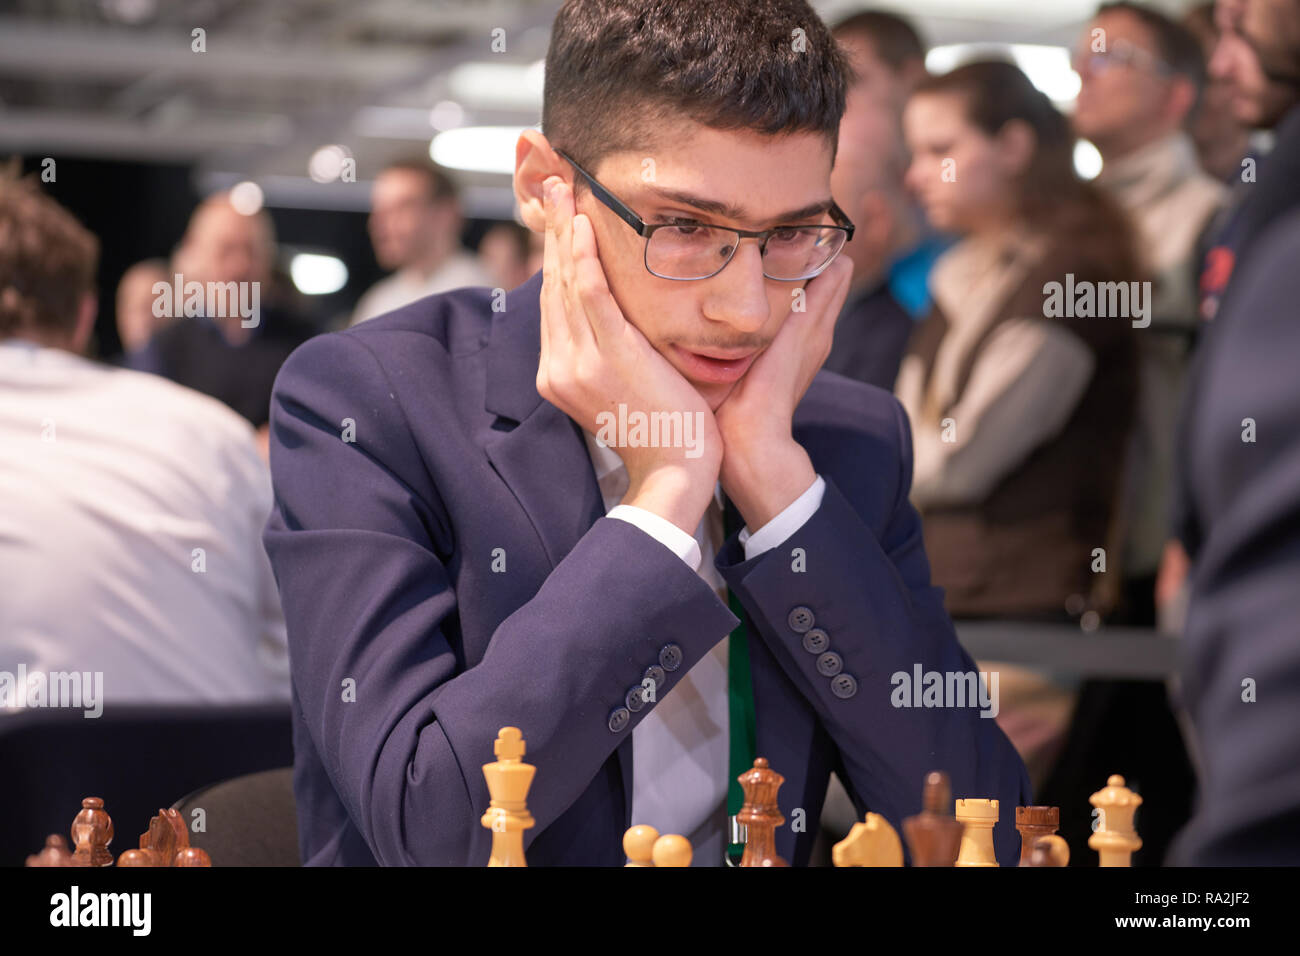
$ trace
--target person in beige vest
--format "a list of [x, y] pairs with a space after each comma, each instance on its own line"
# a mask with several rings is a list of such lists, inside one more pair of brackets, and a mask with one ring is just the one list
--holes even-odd
[[[913, 158], [907, 179], [935, 226], [963, 238], [939, 260], [930, 282], [936, 306], [912, 339], [895, 387], [911, 421], [915, 460], [912, 499], [921, 512], [934, 583], [946, 590], [948, 612], [955, 617], [994, 617], [1063, 622], [1109, 609], [1092, 556], [1116, 535], [1117, 504], [1137, 384], [1137, 357], [1133, 316], [1078, 316], [1072, 290], [1139, 279], [1132, 232], [1120, 209], [1073, 171], [1069, 123], [1015, 66], [989, 62], [968, 64], [922, 84], [905, 109], [904, 127]], [[1000, 725], [1016, 745], [1036, 784], [1055, 760], [1074, 704], [1073, 689], [1025, 668], [980, 663], [1001, 675]]]
[[1163, 545], [1168, 535], [1167, 517], [1177, 413], [1198, 320], [1196, 285], [1198, 239], [1226, 199], [1227, 189], [1201, 169], [1195, 145], [1185, 129], [1205, 87], [1206, 69], [1200, 41], [1186, 27], [1145, 6], [1123, 2], [1104, 5], [1083, 34], [1074, 59], [1082, 84], [1073, 120], [1076, 132], [1096, 145], [1105, 163], [1096, 183], [1116, 199], [1132, 219], [1139, 235], [1140, 252], [1155, 281], [1151, 323], [1140, 335], [1141, 361], [1139, 415], [1132, 446], [1125, 499], [1128, 533], [1122, 558], [1126, 593], [1121, 615], [1128, 624], [1154, 626], [1154, 584]]

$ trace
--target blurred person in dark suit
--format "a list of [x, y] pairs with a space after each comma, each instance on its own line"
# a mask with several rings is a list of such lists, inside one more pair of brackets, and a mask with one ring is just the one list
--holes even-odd
[[464, 287], [491, 286], [491, 279], [474, 255], [460, 244], [463, 219], [458, 188], [448, 173], [425, 156], [392, 162], [377, 175], [371, 194], [371, 212], [368, 225], [376, 259], [381, 268], [393, 272], [370, 288], [358, 301], [350, 325], [384, 314], [425, 296]]
[[847, 216], [861, 225], [848, 245], [854, 266], [851, 289], [835, 328], [833, 346], [824, 368], [891, 391], [915, 321], [890, 293], [887, 268], [895, 253], [912, 242], [919, 232], [902, 182], [908, 160], [901, 143], [901, 127], [894, 113], [857, 101], [851, 92], [840, 132], [840, 144], [832, 177], [832, 193], [842, 199]]
[[[99, 702], [231, 703], [289, 699], [285, 623], [259, 532], [271, 506], [271, 479], [258, 458], [250, 425], [217, 401], [152, 375], [100, 364], [83, 357], [95, 320], [94, 280], [99, 246], [96, 238], [36, 186], [0, 178], [0, 443], [6, 450], [0, 461], [0, 578], [6, 590], [0, 605], [0, 671], [13, 680], [13, 674], [102, 674]], [[0, 708], [13, 703], [0, 693]]]
[[[860, 293], [869, 272], [882, 272], [889, 296], [915, 320], [923, 319], [931, 305], [927, 280], [935, 262], [952, 241], [932, 231], [925, 222], [923, 212], [895, 181], [895, 164], [908, 162], [901, 127], [903, 107], [916, 86], [926, 78], [925, 43], [913, 24], [893, 12], [865, 9], [840, 22], [831, 32], [849, 57], [855, 73], [848, 95], [832, 185], [836, 196], [854, 205], [865, 216], [885, 215], [885, 235], [865, 218], [866, 231], [856, 235], [848, 250], [855, 263], [855, 286]], [[852, 294], [845, 314], [855, 307]], [[895, 130], [887, 128], [892, 119]]]
[[153, 372], [223, 401], [265, 434], [272, 385], [282, 363], [313, 332], [300, 319], [268, 302], [276, 244], [270, 219], [264, 210], [248, 215], [236, 210], [225, 193], [211, 196], [196, 207], [175, 257], [171, 289], [165, 291], [167, 310], [176, 319], [158, 332], [131, 364], [139, 370]]
[[[1242, 162], [1250, 150], [1251, 127], [1237, 116], [1232, 105], [1233, 92], [1230, 84], [1222, 77], [1208, 74], [1200, 102], [1193, 114], [1188, 130], [1196, 146], [1202, 168], [1213, 177], [1230, 186], [1240, 183], [1243, 171]], [[1220, 34], [1215, 18], [1213, 1], [1194, 6], [1185, 16], [1181, 23], [1199, 39], [1206, 64], [1210, 62], [1218, 45]]]
[[[1231, 86], [1233, 111], [1239, 120], [1257, 129], [1271, 131], [1273, 148], [1262, 158], [1252, 176], [1236, 190], [1236, 204], [1213, 225], [1200, 283], [1202, 319], [1213, 320], [1231, 292], [1232, 277], [1239, 266], [1255, 253], [1257, 242], [1270, 225], [1300, 205], [1300, 0], [1219, 0], [1215, 10], [1221, 38], [1209, 65], [1211, 75], [1222, 79]], [[1173, 537], [1166, 543], [1156, 584], [1156, 604], [1167, 613], [1178, 605], [1203, 535], [1195, 509], [1190, 506], [1185, 479], [1191, 468], [1182, 456], [1189, 446], [1184, 433], [1189, 424], [1185, 410], [1180, 420], [1170, 524]], [[1184, 409], [1195, 393], [1201, 354], [1212, 348], [1214, 334], [1206, 334], [1200, 343], [1185, 393]]]
[[1188, 504], [1203, 535], [1195, 562], [1182, 672], [1184, 698], [1194, 725], [1202, 769], [1198, 811], [1174, 848], [1178, 865], [1296, 865], [1300, 863], [1300, 647], [1295, 633], [1300, 610], [1300, 385], [1294, 363], [1300, 352], [1300, 270], [1300, 212], [1294, 211], [1260, 236], [1255, 253], [1243, 264], [1215, 327], [1187, 411]]

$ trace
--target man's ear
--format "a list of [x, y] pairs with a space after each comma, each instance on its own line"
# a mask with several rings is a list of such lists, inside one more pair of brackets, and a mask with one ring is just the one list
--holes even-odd
[[94, 328], [98, 305], [94, 292], [87, 292], [82, 298], [78, 308], [77, 321], [72, 334], [71, 344], [73, 352], [78, 355], [84, 355], [89, 344]]
[[516, 145], [516, 167], [513, 186], [522, 221], [533, 232], [543, 234], [546, 229], [543, 184], [550, 176], [558, 176], [572, 183], [572, 169], [566, 161], [555, 152], [544, 135], [538, 131], [527, 128], [520, 136]]

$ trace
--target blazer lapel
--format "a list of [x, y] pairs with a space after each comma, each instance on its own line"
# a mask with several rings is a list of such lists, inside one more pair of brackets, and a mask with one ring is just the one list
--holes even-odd
[[490, 462], [521, 503], [540, 539], [553, 568], [604, 513], [602, 498], [580, 427], [562, 411], [541, 398], [535, 387], [540, 348], [540, 273], [507, 295], [505, 311], [494, 314], [486, 367], [486, 409], [499, 417], [484, 446]]

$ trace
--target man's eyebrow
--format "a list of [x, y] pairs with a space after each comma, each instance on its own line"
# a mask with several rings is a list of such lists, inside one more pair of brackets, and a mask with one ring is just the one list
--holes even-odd
[[[751, 219], [746, 210], [736, 205], [695, 195], [689, 192], [651, 185], [647, 187], [657, 199], [687, 205], [708, 213], [733, 220], [744, 222]], [[828, 212], [834, 200], [828, 198], [797, 209], [787, 211], [770, 218], [771, 223], [783, 223], [812, 217]]]

